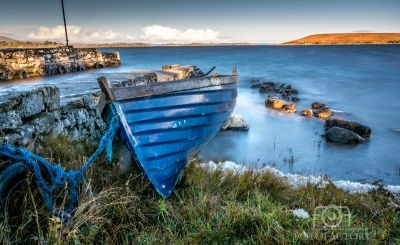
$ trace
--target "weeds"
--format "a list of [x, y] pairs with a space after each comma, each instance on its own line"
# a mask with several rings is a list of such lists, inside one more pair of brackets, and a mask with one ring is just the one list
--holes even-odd
[[[284, 179], [267, 172], [263, 173], [249, 171], [242, 174], [226, 173], [219, 170], [212, 172], [198, 167], [195, 160], [185, 168], [185, 175], [169, 199], [162, 199], [151, 188], [134, 163], [125, 172], [121, 172], [117, 159], [111, 163], [106, 162], [104, 157], [100, 157], [85, 174], [95, 195], [87, 196], [87, 186], [82, 186], [79, 205], [71, 215], [69, 223], [63, 222], [42, 209], [43, 205], [32, 188], [32, 193], [35, 197], [35, 206], [21, 206], [21, 210], [12, 214], [20, 214], [19, 230], [29, 230], [29, 233], [12, 233], [5, 225], [0, 226], [0, 237], [3, 244], [30, 244], [34, 242], [38, 244], [329, 244], [400, 244], [400, 201], [380, 188], [368, 194], [350, 194], [330, 184], [322, 188], [312, 184], [298, 188], [291, 187]], [[41, 154], [48, 158], [57, 159], [67, 168], [78, 168], [83, 161], [94, 150], [89, 147], [73, 145], [60, 139], [55, 142], [43, 147]], [[342, 229], [326, 229], [326, 219], [337, 222], [334, 218], [348, 211], [350, 216], [343, 216]], [[301, 208], [311, 215], [307, 218], [297, 218], [292, 211]], [[31, 200], [29, 193], [22, 191], [22, 202]], [[58, 199], [62, 207], [64, 192], [62, 187]], [[294, 162], [293, 151], [287, 161]], [[331, 206], [338, 209], [328, 210]], [[331, 216], [338, 211], [337, 216]]]
[[293, 151], [291, 147], [290, 148], [289, 146], [288, 151], [290, 155], [287, 157], [285, 155], [284, 159], [284, 162], [288, 162], [289, 164], [293, 164], [295, 161]]

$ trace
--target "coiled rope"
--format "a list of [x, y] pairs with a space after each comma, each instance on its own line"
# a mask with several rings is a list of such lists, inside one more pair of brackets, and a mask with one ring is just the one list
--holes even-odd
[[[98, 148], [79, 170], [71, 170], [67, 172], [59, 165], [54, 165], [50, 163], [43, 158], [23, 148], [16, 148], [8, 144], [2, 145], [0, 147], [0, 156], [4, 156], [16, 162], [22, 162], [28, 166], [33, 173], [34, 177], [49, 209], [53, 212], [56, 212], [54, 205], [52, 201], [51, 194], [57, 186], [63, 186], [67, 180], [68, 184], [69, 202], [68, 208], [63, 211], [68, 214], [72, 213], [78, 201], [78, 194], [76, 188], [79, 183], [85, 179], [84, 172], [105, 149], [108, 160], [111, 161], [112, 157], [112, 145], [114, 137], [119, 128], [119, 117], [115, 114], [108, 129], [101, 139]], [[50, 181], [46, 182], [42, 175], [41, 169], [45, 169], [50, 176]]]

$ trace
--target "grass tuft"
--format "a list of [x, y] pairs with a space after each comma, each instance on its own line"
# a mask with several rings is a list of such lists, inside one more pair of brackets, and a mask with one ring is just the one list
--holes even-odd
[[[350, 194], [330, 184], [322, 188], [311, 184], [304, 187], [295, 188], [271, 173], [248, 171], [242, 174], [226, 173], [219, 170], [212, 172], [199, 166], [198, 162], [192, 161], [185, 170], [185, 174], [170, 198], [164, 199], [158, 196], [133, 162], [123, 172], [117, 158], [110, 163], [102, 156], [86, 171], [87, 184], [81, 186], [79, 205], [70, 217], [70, 223], [65, 223], [48, 213], [36, 210], [43, 210], [43, 204], [34, 197], [35, 202], [25, 206], [13, 215], [21, 214], [19, 230], [29, 230], [29, 233], [11, 232], [5, 225], [0, 226], [0, 238], [3, 244], [19, 244], [23, 243], [48, 244], [329, 244], [400, 244], [400, 201], [381, 188], [366, 194]], [[38, 153], [53, 162], [59, 162], [67, 169], [78, 169], [95, 149], [85, 144], [73, 144], [62, 138], [58, 138], [48, 142], [47, 146], [43, 146]], [[55, 197], [60, 208], [64, 206], [65, 188], [60, 186]], [[299, 218], [292, 212], [297, 209], [303, 209], [310, 215], [306, 218]], [[31, 202], [29, 192], [22, 190], [22, 202]], [[337, 227], [328, 227], [338, 222], [337, 215], [345, 215]], [[87, 195], [87, 186], [94, 192], [93, 196]]]

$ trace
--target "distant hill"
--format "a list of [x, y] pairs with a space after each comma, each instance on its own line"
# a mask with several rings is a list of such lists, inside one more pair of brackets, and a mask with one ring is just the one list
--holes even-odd
[[0, 41], [13, 42], [20, 42], [20, 41], [13, 39], [3, 36], [0, 36]]
[[334, 34], [320, 34], [312, 35], [299, 39], [283, 43], [289, 45], [304, 45], [323, 44], [321, 45], [327, 44], [331, 45], [338, 44], [383, 44], [400, 43], [400, 33], [338, 33]]

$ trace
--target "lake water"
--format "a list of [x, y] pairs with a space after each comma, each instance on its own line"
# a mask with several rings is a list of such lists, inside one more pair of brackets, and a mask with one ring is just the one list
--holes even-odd
[[[340, 179], [363, 182], [370, 182], [380, 180], [387, 184], [400, 185], [400, 107], [398, 102], [400, 94], [400, 45], [342, 45], [338, 46], [244, 46], [118, 48], [98, 49], [102, 51], [120, 51], [122, 66], [98, 70], [102, 72], [127, 72], [133, 70], [159, 69], [167, 64], [195, 65], [205, 71], [216, 65], [214, 72], [221, 74], [230, 74], [233, 66], [237, 66], [237, 71], [240, 76], [237, 105], [234, 112], [243, 116], [250, 124], [250, 130], [241, 132], [224, 131], [219, 133], [200, 153], [199, 157], [205, 161], [229, 160], [257, 168], [267, 165], [272, 166], [286, 173], [292, 173], [321, 175], [328, 174], [333, 181]], [[323, 102], [332, 109], [339, 111], [342, 118], [369, 126], [372, 130], [371, 139], [364, 143], [355, 145], [343, 145], [327, 142], [322, 138], [324, 121], [316, 118], [307, 118], [299, 116], [300, 111], [309, 108], [314, 101]], [[264, 102], [269, 93], [260, 93], [257, 88], [250, 88], [252, 79], [258, 79], [289, 85], [298, 90], [300, 101], [296, 103], [297, 113], [288, 115], [265, 107]], [[71, 74], [32, 79], [31, 83], [46, 83], [51, 80], [64, 78], [75, 75]]]

